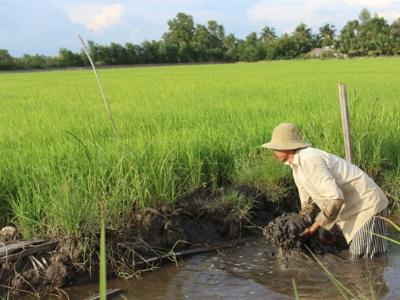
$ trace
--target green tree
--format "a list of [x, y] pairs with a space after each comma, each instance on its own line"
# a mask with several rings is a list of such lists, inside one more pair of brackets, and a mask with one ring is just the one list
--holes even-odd
[[209, 20], [208, 23], [207, 27], [209, 44], [208, 47], [208, 51], [207, 51], [209, 59], [213, 61], [219, 61], [223, 60], [224, 54], [224, 49], [223, 51], [224, 44], [225, 32], [224, 27], [213, 20]]
[[193, 57], [195, 61], [201, 61], [199, 62], [210, 61], [222, 61], [224, 57], [224, 42], [225, 34], [224, 27], [220, 25], [215, 21], [212, 20], [208, 22], [207, 26], [197, 24], [194, 36], [192, 40], [192, 45], [194, 53]]
[[114, 64], [113, 62], [113, 58], [111, 57], [111, 53], [110, 48], [106, 45], [96, 45], [96, 53], [95, 58], [96, 56], [95, 63], [98, 65], [109, 65]]
[[233, 62], [238, 60], [239, 56], [238, 49], [238, 41], [234, 35], [233, 34], [229, 34], [225, 37], [224, 42], [224, 59], [227, 61]]
[[24, 54], [19, 60], [18, 58], [19, 63], [23, 68], [32, 69], [43, 69], [47, 68], [58, 67], [60, 66], [58, 62], [55, 58], [48, 57], [43, 55], [35, 54], [37, 55], [32, 55]]
[[359, 15], [360, 24], [362, 25], [368, 23], [371, 19], [371, 14], [368, 9], [364, 8], [364, 10], [363, 8]]
[[276, 44], [277, 36], [273, 27], [265, 26], [261, 31], [260, 36], [260, 40], [262, 43], [264, 50], [266, 60], [267, 59], [274, 59], [276, 55]]
[[143, 50], [141, 46], [130, 43], [126, 43], [125, 46], [128, 64], [139, 64], [144, 63], [143, 56]]
[[128, 54], [126, 48], [121, 45], [117, 43], [112, 42], [108, 47], [108, 52], [110, 56], [110, 64], [116, 65], [127, 64], [129, 60], [128, 59]]
[[154, 40], [150, 41], [145, 40], [142, 44], [142, 49], [143, 62], [146, 63], [159, 63], [163, 62], [163, 60], [160, 56], [160, 42]]
[[4, 49], [0, 49], [0, 70], [11, 70], [17, 68], [17, 65], [15, 59], [9, 54], [8, 50]]
[[332, 46], [334, 45], [335, 37], [335, 33], [336, 31], [335, 26], [328, 23], [327, 23], [319, 28], [319, 36], [321, 40], [321, 45], [324, 47], [328, 46]]
[[338, 42], [338, 46], [341, 52], [344, 53], [351, 55], [349, 56], [360, 55], [361, 52], [358, 39], [359, 29], [360, 25], [358, 21], [356, 20], [351, 20], [353, 21], [348, 21], [345, 26], [341, 30]]
[[166, 43], [165, 41], [161, 41], [159, 47], [160, 57], [162, 61], [162, 62], [169, 63], [174, 63], [178, 62], [179, 49], [178, 49], [177, 45], [173, 44]]
[[256, 32], [252, 32], [246, 37], [245, 41], [241, 41], [239, 45], [239, 56], [240, 60], [245, 61], [258, 61], [264, 59], [265, 55], [264, 54], [264, 50], [262, 44], [259, 40], [257, 36]]
[[267, 43], [276, 39], [277, 37], [275, 30], [273, 27], [265, 26], [261, 31], [260, 36], [260, 40], [265, 43]]
[[187, 62], [192, 61], [192, 49], [191, 45], [194, 34], [194, 24], [192, 16], [182, 13], [178, 13], [176, 17], [172, 20], [169, 20], [168, 23], [169, 31], [164, 34], [163, 38], [166, 43], [176, 45], [178, 49], [178, 60], [181, 62]]
[[372, 16], [367, 9], [363, 9], [359, 16], [360, 23], [359, 27], [358, 40], [361, 55], [375, 55], [390, 54], [393, 50], [390, 39], [390, 27], [385, 19], [376, 15]]
[[274, 57], [272, 58], [285, 59], [290, 59], [295, 57], [299, 54], [297, 48], [296, 42], [294, 38], [286, 33], [285, 34], [280, 37], [280, 38], [276, 40], [274, 47]]
[[[99, 48], [98, 50], [99, 46], [93, 41], [89, 40], [87, 43], [88, 51], [93, 61], [95, 62], [99, 59], [98, 56]], [[88, 60], [87, 63], [88, 64], [89, 64]], [[86, 61], [86, 58], [85, 59]]]
[[208, 54], [208, 50], [210, 47], [210, 40], [209, 33], [206, 26], [198, 24], [196, 27], [194, 36], [192, 41], [193, 53], [193, 60], [195, 61], [204, 62], [209, 60]]
[[58, 54], [58, 58], [60, 66], [65, 67], [76, 67], [83, 66], [84, 62], [79, 54], [73, 53], [72, 51], [65, 48], [61, 48]]
[[314, 44], [314, 40], [311, 29], [305, 24], [301, 22], [296, 28], [292, 35], [292, 37], [294, 41], [296, 52], [296, 56], [307, 53], [308, 52], [313, 48]]
[[392, 53], [395, 54], [399, 55], [400, 53], [400, 18], [399, 18], [394, 21], [393, 22], [390, 27], [390, 34], [389, 32], [392, 48], [393, 49]]

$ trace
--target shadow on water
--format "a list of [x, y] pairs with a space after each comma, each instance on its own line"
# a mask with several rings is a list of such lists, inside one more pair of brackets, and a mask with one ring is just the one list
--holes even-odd
[[[296, 254], [284, 259], [279, 259], [266, 254], [271, 251], [271, 247], [262, 240], [258, 240], [218, 253], [194, 256], [180, 263], [178, 268], [173, 264], [165, 266], [160, 270], [144, 274], [142, 280], [114, 280], [109, 282], [109, 288], [119, 288], [124, 290], [124, 294], [127, 299], [293, 299], [292, 277], [296, 280], [300, 298], [307, 299], [342, 299], [341, 294], [330, 280], [327, 275], [316, 262], [301, 254]], [[362, 261], [352, 262], [346, 259], [346, 252], [342, 253], [338, 256], [330, 254], [318, 257], [322, 263], [333, 273], [335, 277], [358, 297], [372, 299], [372, 289], [376, 299], [400, 299], [400, 286], [397, 281], [400, 276], [400, 248], [391, 245], [389, 256], [369, 261]], [[82, 299], [97, 292], [97, 284], [91, 284], [67, 289], [70, 299]]]

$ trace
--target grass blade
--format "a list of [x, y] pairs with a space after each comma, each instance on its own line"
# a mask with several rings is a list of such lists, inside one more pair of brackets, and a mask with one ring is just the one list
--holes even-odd
[[294, 292], [295, 299], [297, 300], [301, 299], [299, 297], [298, 291], [295, 280], [296, 279], [292, 278], [292, 284]]
[[398, 231], [400, 231], [400, 226], [394, 223], [394, 222], [387, 218], [379, 216], [377, 216], [377, 217], [382, 219], [389, 223], [390, 224]]
[[118, 133], [116, 127], [107, 98], [106, 97], [102, 84], [99, 77], [94, 63], [91, 57], [86, 45], [84, 41], [80, 35], [78, 35], [79, 38], [83, 46], [83, 49], [85, 53], [88, 58], [91, 65], [97, 81], [100, 91], [101, 95], [107, 111], [110, 121], [112, 125], [113, 129], [115, 135], [118, 136]]
[[99, 288], [100, 298], [101, 300], [105, 300], [107, 299], [106, 292], [107, 288], [106, 267], [106, 246], [105, 225], [104, 218], [102, 215], [101, 224], [100, 247], [100, 284]]
[[372, 232], [368, 232], [371, 233], [373, 235], [378, 236], [376, 237], [380, 237], [389, 241], [395, 244], [400, 245], [400, 241], [396, 240], [392, 238], [390, 238], [384, 235], [379, 234]]

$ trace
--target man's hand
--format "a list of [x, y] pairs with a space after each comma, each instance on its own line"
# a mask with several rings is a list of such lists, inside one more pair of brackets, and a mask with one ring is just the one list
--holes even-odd
[[314, 223], [311, 227], [304, 229], [304, 230], [301, 235], [303, 237], [307, 237], [313, 235], [318, 231], [319, 227], [320, 227], [318, 223]]
[[302, 231], [309, 226], [310, 226], [311, 222], [312, 222], [308, 216], [304, 216], [300, 214], [294, 214], [288, 217], [288, 226], [292, 229], [298, 233], [304, 232]]
[[319, 234], [319, 238], [322, 245], [331, 245], [335, 243], [334, 237], [332, 233], [330, 231], [323, 229], [325, 230], [320, 231]]

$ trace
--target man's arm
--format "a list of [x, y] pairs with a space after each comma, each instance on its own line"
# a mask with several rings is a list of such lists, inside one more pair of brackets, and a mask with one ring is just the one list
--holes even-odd
[[315, 234], [320, 227], [324, 228], [324, 229], [328, 230], [332, 229], [332, 228], [336, 222], [336, 219], [344, 202], [342, 199], [337, 199], [332, 201], [332, 200], [327, 203], [317, 216], [314, 223], [311, 227], [305, 229], [301, 235], [304, 237]]
[[334, 226], [336, 219], [343, 205], [344, 201], [343, 199], [337, 199], [335, 200], [330, 200], [325, 202], [323, 208], [320, 213], [316, 216], [315, 222], [319, 224], [319, 226], [325, 228], [323, 229], [330, 230]]

